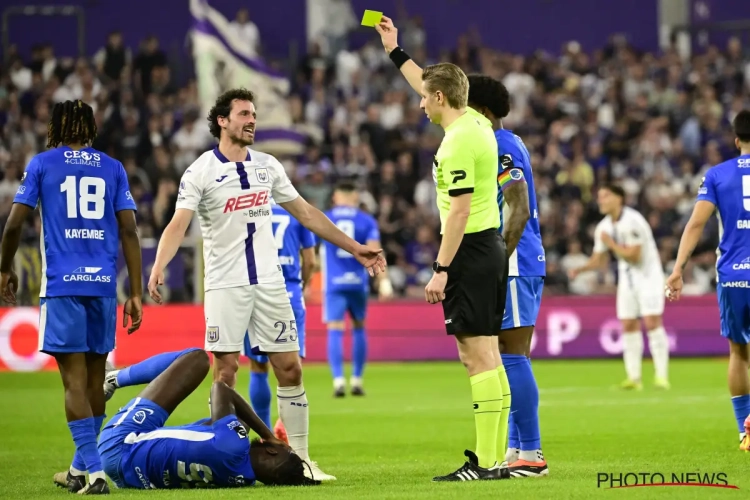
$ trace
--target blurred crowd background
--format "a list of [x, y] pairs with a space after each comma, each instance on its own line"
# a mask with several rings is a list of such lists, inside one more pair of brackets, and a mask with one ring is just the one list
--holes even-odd
[[[642, 212], [652, 226], [665, 268], [670, 269], [702, 175], [711, 166], [736, 155], [730, 123], [736, 113], [750, 103], [750, 61], [738, 38], [683, 59], [673, 50], [644, 54], [616, 35], [607, 45], [586, 53], [575, 40], [565, 44], [557, 54], [515, 55], [483, 44], [477, 32], [469, 31], [459, 37], [450, 51], [433, 48], [418, 16], [396, 19], [402, 47], [422, 66], [442, 61], [454, 62], [468, 73], [481, 72], [503, 81], [513, 97], [512, 111], [503, 124], [522, 138], [532, 154], [540, 219], [547, 256], [546, 292], [587, 295], [614, 292], [615, 266], [568, 281], [566, 270], [583, 264], [591, 252], [593, 229], [600, 217], [595, 203], [597, 186], [607, 182], [620, 182], [628, 194], [628, 204]], [[403, 295], [420, 297], [440, 240], [431, 165], [443, 132], [429, 123], [419, 108], [419, 100], [386, 56], [374, 31], [370, 42], [356, 50], [348, 50], [349, 31], [357, 22], [343, 19], [343, 29], [313, 45], [292, 64], [282, 61], [293, 83], [288, 102], [296, 126], [309, 136], [305, 152], [300, 157], [279, 157], [301, 194], [320, 209], [328, 208], [333, 184], [343, 178], [356, 180], [361, 189], [361, 204], [378, 218], [395, 288]], [[54, 44], [39, 44], [27, 58], [11, 50], [0, 69], [0, 222], [6, 218], [27, 161], [45, 148], [49, 113], [53, 102], [79, 98], [93, 105], [100, 134], [93, 146], [123, 161], [138, 208], [141, 236], [157, 239], [172, 216], [180, 176], [187, 166], [214, 143], [199, 105], [196, 84], [189, 71], [177, 70], [156, 36], [145, 39], [135, 52], [123, 46], [121, 33], [113, 32], [89, 58], [56, 58]], [[686, 272], [686, 293], [699, 294], [712, 291], [718, 228], [713, 220]], [[264, 45], [254, 18], [242, 10], [231, 25], [237, 37], [262, 56]], [[27, 226], [24, 242], [30, 249], [38, 244], [39, 222]]]

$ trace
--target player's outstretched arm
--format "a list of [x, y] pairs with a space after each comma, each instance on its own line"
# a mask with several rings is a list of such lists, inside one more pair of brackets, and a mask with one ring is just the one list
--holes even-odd
[[164, 284], [164, 270], [169, 263], [174, 257], [184, 238], [185, 233], [191, 222], [195, 211], [183, 208], [177, 208], [172, 219], [165, 229], [159, 242], [156, 255], [148, 285], [149, 292], [151, 296], [156, 302], [160, 304], [162, 299], [157, 287]]
[[597, 252], [595, 251], [590, 257], [588, 261], [582, 266], [575, 269], [571, 269], [568, 274], [570, 279], [575, 279], [579, 274], [584, 272], [598, 270], [604, 267], [607, 262], [607, 252]]
[[680, 243], [677, 256], [671, 276], [667, 279], [667, 288], [670, 300], [675, 300], [679, 299], [682, 287], [682, 275], [685, 267], [700, 239], [706, 224], [717, 208], [712, 202], [704, 200], [698, 200], [695, 205], [691, 216], [684, 230]]
[[293, 200], [279, 204], [285, 209], [305, 227], [321, 238], [344, 250], [352, 255], [374, 276], [385, 271], [386, 265], [382, 249], [371, 248], [360, 244], [348, 236], [329, 220], [325, 214], [305, 201], [300, 195]]
[[119, 235], [128, 272], [130, 284], [130, 296], [125, 305], [124, 311], [123, 326], [127, 327], [127, 318], [131, 317], [131, 325], [128, 329], [129, 334], [137, 330], [140, 326], [142, 319], [142, 308], [141, 301], [143, 293], [142, 282], [142, 255], [140, 242], [134, 210], [121, 210], [116, 213], [119, 229]]
[[515, 251], [519, 243], [527, 223], [530, 218], [530, 213], [528, 193], [528, 187], [525, 181], [520, 181], [503, 190], [503, 195], [509, 209], [509, 215], [503, 229], [503, 237], [506, 243], [508, 256], [511, 256]]
[[[374, 27], [380, 35], [385, 50], [396, 64], [401, 66], [399, 68], [409, 84], [417, 93], [421, 94], [421, 88], [423, 69], [416, 64], [398, 45], [397, 37], [398, 33], [398, 29], [394, 26], [393, 22], [390, 18], [383, 16], [380, 23]], [[403, 59], [407, 59], [404, 63]]]
[[2, 283], [0, 288], [0, 292], [4, 301], [15, 304], [15, 295], [18, 285], [18, 279], [13, 269], [14, 258], [19, 246], [22, 233], [23, 224], [33, 209], [28, 205], [21, 203], [14, 203], [12, 207], [2, 235], [0, 262], [0, 273], [2, 277]]

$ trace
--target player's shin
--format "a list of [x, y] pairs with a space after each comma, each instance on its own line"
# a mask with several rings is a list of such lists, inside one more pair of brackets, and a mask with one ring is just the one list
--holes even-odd
[[[81, 476], [85, 475], [86, 469], [86, 465], [82, 453], [76, 449], [69, 471], [72, 476]], [[99, 436], [103, 422], [107, 415], [101, 415], [93, 417], [96, 434], [97, 439]]]
[[327, 347], [328, 353], [328, 360], [334, 381], [334, 389], [338, 392], [339, 390], [343, 391], [345, 385], [344, 372], [343, 339], [343, 328], [337, 328], [329, 327], [328, 332], [328, 343]]
[[498, 433], [497, 458], [498, 464], [505, 461], [506, 448], [508, 441], [509, 425], [509, 421], [511, 405], [511, 392], [509, 383], [505, 368], [501, 363], [497, 368], [497, 370], [502, 387], [503, 395], [502, 408], [500, 418]]
[[623, 347], [623, 357], [628, 381], [640, 384], [641, 378], [642, 358], [644, 345], [642, 335], [640, 331], [636, 330], [635, 331], [623, 333], [622, 337]]
[[151, 382], [168, 368], [176, 360], [184, 355], [200, 349], [196, 348], [190, 348], [180, 351], [168, 352], [153, 356], [141, 362], [119, 370], [116, 377], [116, 383], [117, 387], [123, 387], [146, 384]]
[[526, 356], [522, 355], [503, 354], [502, 357], [513, 396], [511, 408], [514, 423], [517, 427], [519, 440], [516, 444], [520, 448], [519, 459], [529, 462], [539, 463], [541, 454], [541, 442], [538, 415], [539, 396], [537, 384], [533, 374], [529, 360]]
[[669, 348], [669, 340], [666, 331], [663, 326], [648, 331], [648, 337], [649, 347], [654, 365], [655, 373], [655, 377], [658, 384], [665, 384], [668, 380]]
[[486, 469], [494, 466], [497, 461], [497, 438], [503, 403], [503, 391], [497, 370], [490, 370], [470, 377], [474, 410], [477, 442], [475, 451], [479, 461], [479, 466]]
[[101, 461], [97, 447], [97, 438], [96, 425], [93, 417], [72, 421], [68, 423], [69, 428], [76, 446], [76, 454], [80, 454], [81, 457], [89, 474], [89, 482], [93, 484], [98, 478], [104, 479], [105, 478]]
[[271, 402], [272, 396], [269, 381], [268, 373], [251, 372], [249, 390], [249, 396], [252, 407], [258, 416], [265, 424], [269, 428], [271, 428]]
[[302, 384], [295, 386], [277, 387], [277, 400], [279, 416], [286, 429], [289, 444], [296, 453], [305, 461], [309, 461], [308, 445], [309, 429], [309, 408], [304, 386]]
[[361, 389], [363, 384], [363, 375], [366, 362], [367, 352], [367, 342], [365, 330], [363, 327], [355, 327], [352, 332], [352, 372], [351, 385], [352, 389]]

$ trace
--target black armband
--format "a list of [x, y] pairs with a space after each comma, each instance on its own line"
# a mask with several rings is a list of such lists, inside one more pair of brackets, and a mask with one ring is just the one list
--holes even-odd
[[399, 70], [405, 63], [411, 59], [411, 58], [401, 47], [397, 47], [389, 53], [389, 57]]

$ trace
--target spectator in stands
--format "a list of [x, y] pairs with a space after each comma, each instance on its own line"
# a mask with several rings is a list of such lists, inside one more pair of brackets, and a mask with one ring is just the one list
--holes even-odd
[[[623, 184], [629, 203], [643, 212], [652, 228], [666, 266], [674, 258], [679, 228], [687, 218], [705, 169], [736, 154], [728, 124], [738, 111], [750, 105], [750, 67], [738, 39], [731, 38], [723, 51], [714, 46], [683, 61], [672, 48], [661, 54], [640, 54], [617, 36], [601, 50], [588, 54], [575, 41], [564, 45], [559, 57], [511, 55], [483, 46], [474, 32], [466, 31], [442, 56], [470, 71], [480, 70], [504, 81], [514, 97], [514, 107], [505, 124], [524, 139], [531, 153], [548, 268], [546, 293], [590, 294], [611, 291], [615, 278], [613, 268], [568, 282], [565, 274], [592, 246], [592, 229], [600, 217], [591, 197], [597, 186], [609, 181]], [[426, 256], [435, 244], [439, 225], [434, 196], [433, 159], [443, 132], [428, 123], [420, 110], [418, 96], [405, 91], [403, 80], [379, 47], [369, 42], [359, 49], [349, 48], [347, 35], [356, 23], [350, 11], [342, 8], [340, 25], [329, 18], [330, 32], [323, 33], [304, 56], [286, 66], [296, 68], [288, 101], [294, 126], [310, 139], [302, 157], [279, 157], [289, 176], [309, 202], [324, 210], [330, 202], [331, 185], [342, 178], [353, 179], [362, 190], [361, 203], [379, 219], [395, 287], [404, 295], [419, 289]], [[132, 195], [139, 206], [138, 219], [143, 237], [158, 237], [173, 207], [182, 171], [196, 156], [213, 145], [201, 116], [196, 83], [168, 61], [155, 36], [144, 40], [134, 58], [119, 32], [112, 32], [92, 60], [57, 57], [53, 46], [39, 45], [27, 61], [12, 46], [0, 71], [0, 222], [7, 216], [8, 199], [17, 187], [25, 162], [44, 148], [50, 103], [80, 97], [94, 106], [99, 135], [94, 146], [121, 158], [130, 177]], [[686, 285], [695, 293], [711, 290], [717, 225], [713, 221], [686, 273]], [[403, 24], [403, 41], [419, 62], [438, 62], [439, 48], [431, 46], [419, 18], [410, 17], [401, 3], [398, 17], [411, 20]], [[246, 9], [240, 10], [233, 25], [239, 41], [259, 52], [260, 36]], [[39, 236], [30, 225], [29, 243]]]

